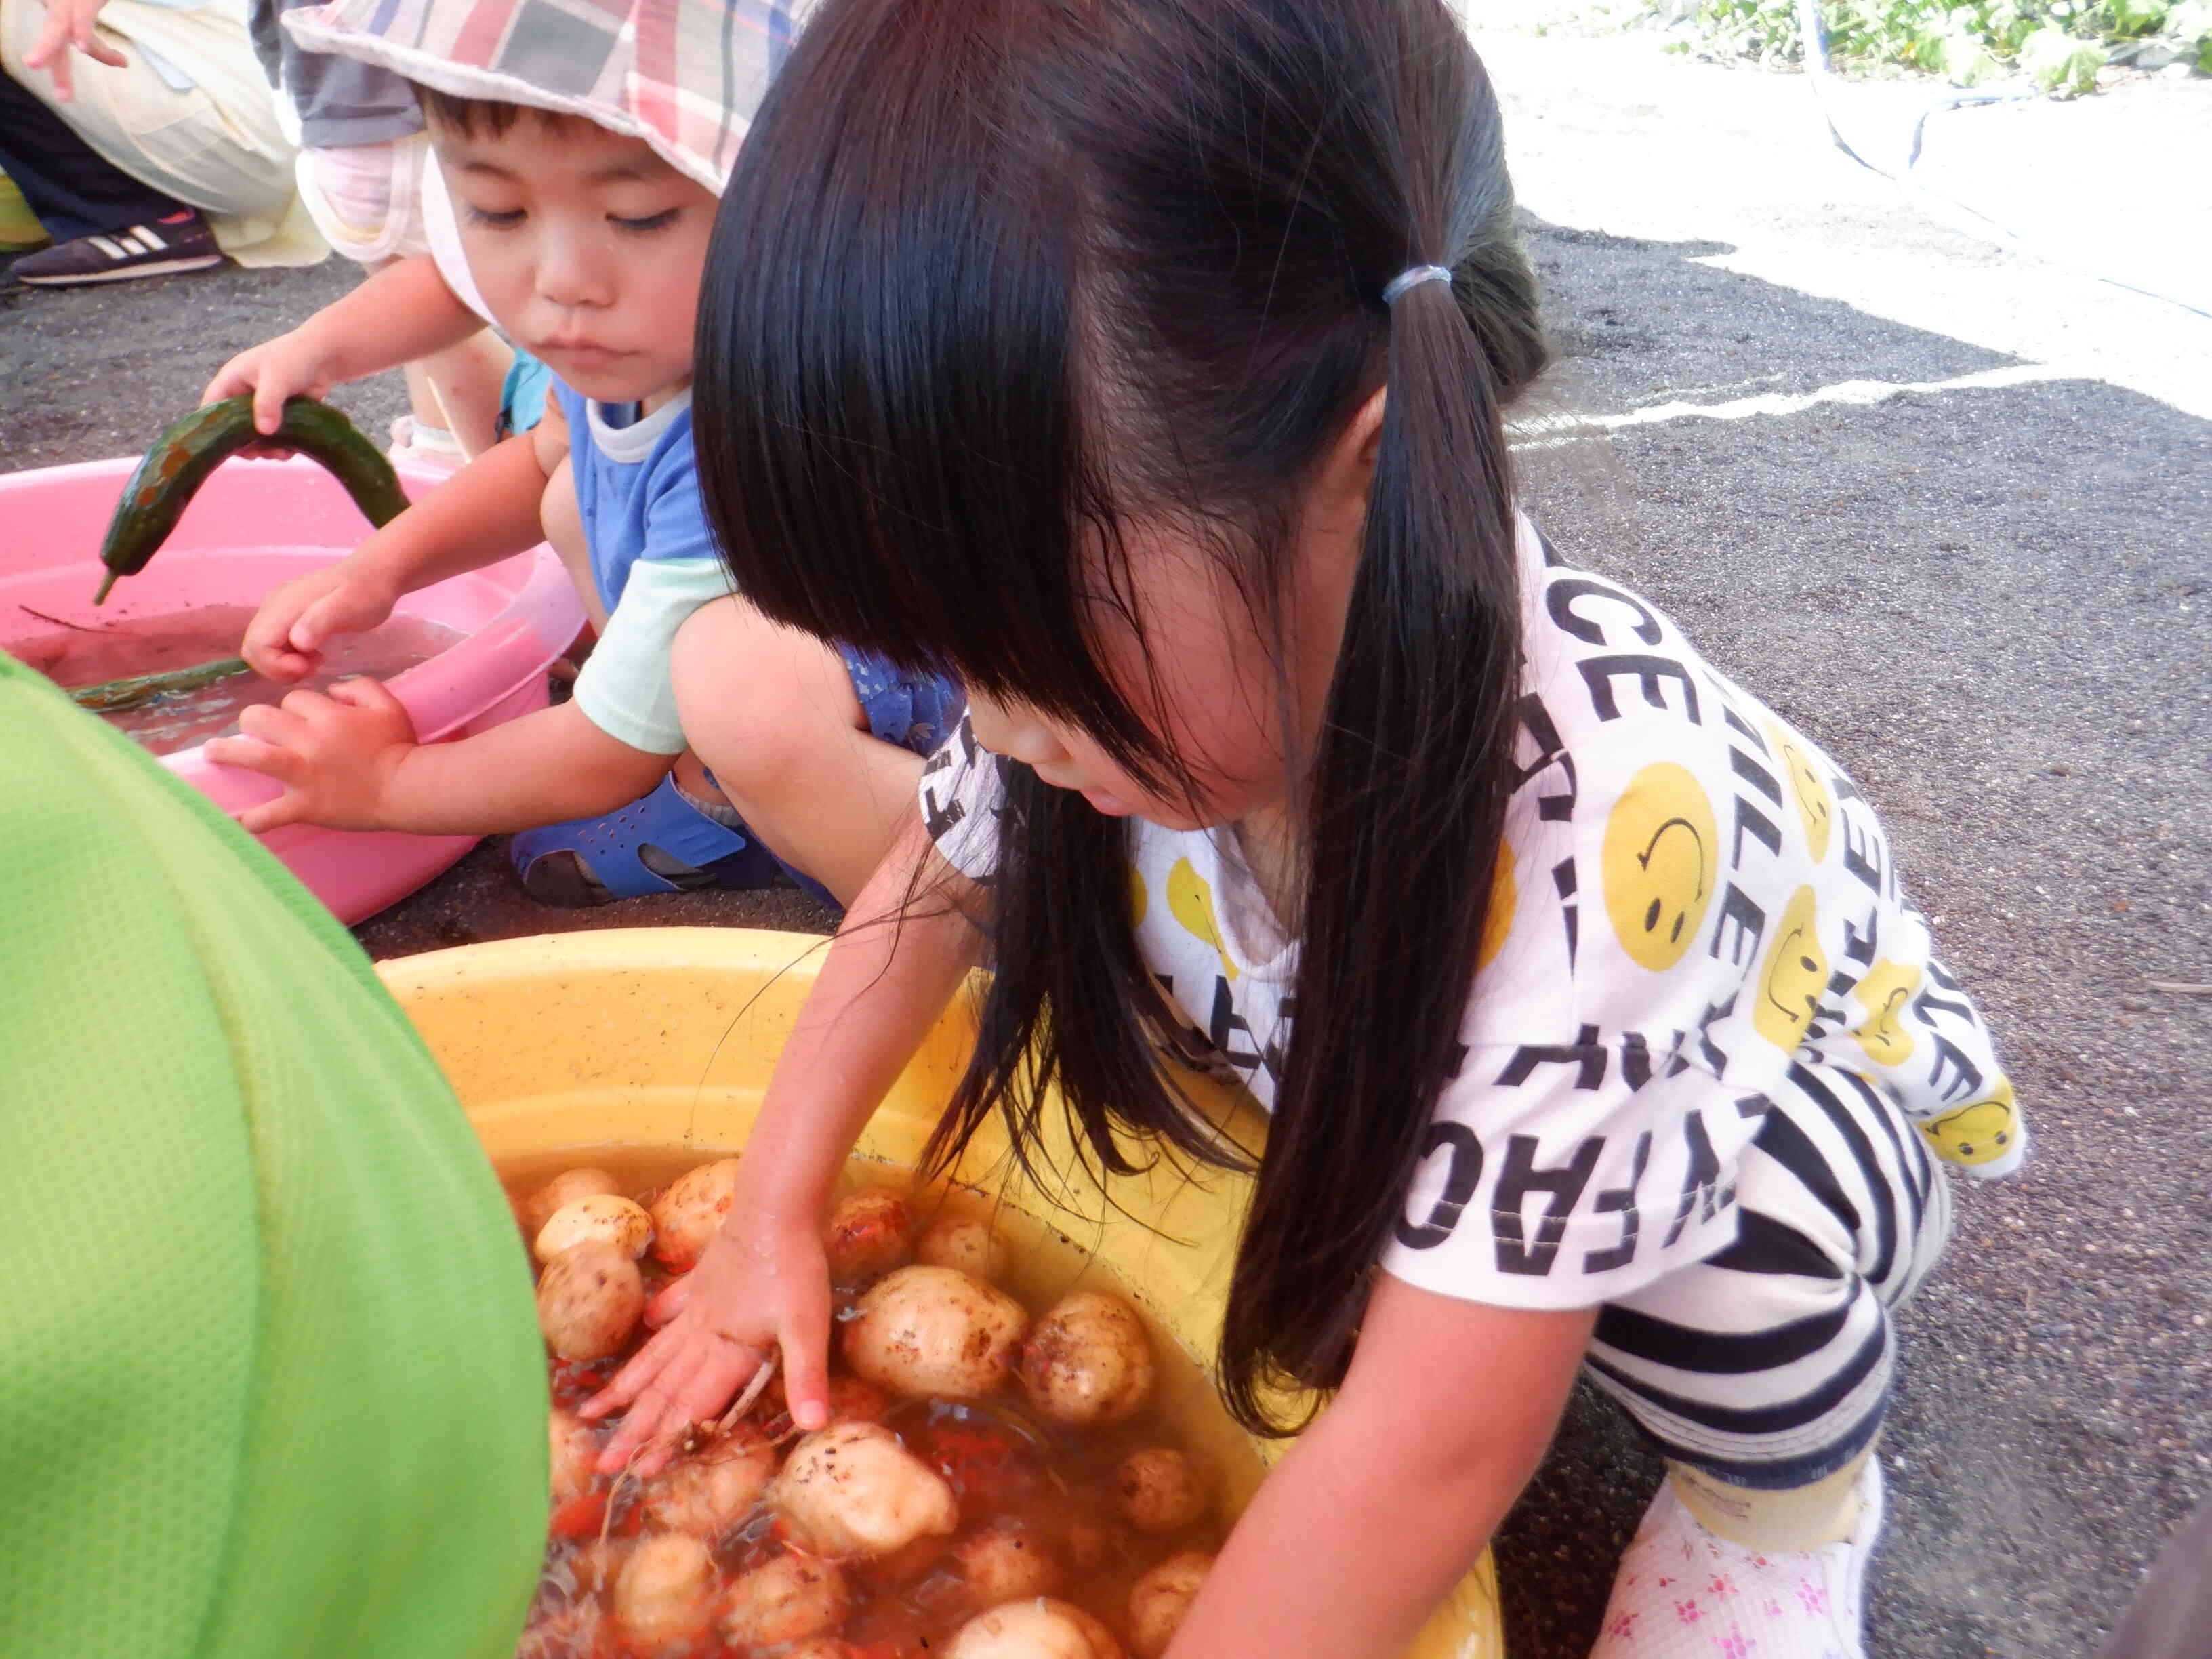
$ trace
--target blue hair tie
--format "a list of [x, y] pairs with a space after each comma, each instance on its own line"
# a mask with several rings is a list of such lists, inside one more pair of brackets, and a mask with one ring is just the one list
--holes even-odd
[[1413, 287], [1431, 281], [1452, 282], [1452, 273], [1449, 268], [1433, 264], [1410, 267], [1389, 282], [1382, 289], [1382, 299], [1386, 307], [1392, 305], [1404, 294]]

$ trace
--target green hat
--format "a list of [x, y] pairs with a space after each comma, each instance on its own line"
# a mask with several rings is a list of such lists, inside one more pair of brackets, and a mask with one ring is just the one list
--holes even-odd
[[137, 746], [0, 654], [0, 1654], [9, 1659], [507, 1659], [521, 1628], [543, 1549], [547, 1498], [546, 1380], [525, 1252], [500, 1188], [448, 1086], [356, 945], [265, 850]]

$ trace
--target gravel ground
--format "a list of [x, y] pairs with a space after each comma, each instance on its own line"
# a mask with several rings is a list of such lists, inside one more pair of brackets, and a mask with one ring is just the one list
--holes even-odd
[[[1893, 1519], [1873, 1579], [1869, 1651], [1889, 1659], [2078, 1656], [2092, 1651], [2159, 1543], [2212, 1482], [2212, 999], [2160, 988], [2212, 981], [2212, 333], [2203, 320], [1936, 224], [1832, 155], [1790, 81], [1660, 58], [1648, 43], [1484, 35], [1565, 368], [1559, 400], [1610, 423], [1613, 437], [1531, 456], [1538, 506], [1570, 556], [1631, 580], [1673, 612], [1712, 657], [1819, 738], [1881, 807], [1914, 892], [2001, 1039], [2038, 1137], [2023, 1177], [1964, 1192], [1951, 1258], [1903, 1322], [1907, 1358], [1887, 1440]], [[191, 401], [220, 361], [342, 294], [352, 273], [336, 261], [307, 271], [215, 271], [105, 290], [0, 293], [0, 456], [10, 469], [131, 453]], [[1589, 1650], [1613, 1567], [1658, 1474], [1608, 1407], [1584, 1396], [1500, 1541], [1511, 1650], [1521, 1659], [1571, 1659]], [[378, 956], [556, 927], [705, 921], [818, 928], [827, 918], [796, 892], [635, 901], [586, 916], [542, 911], [520, 893], [495, 842], [358, 933]], [[2043, 143], [2112, 200], [2176, 204], [2174, 237], [2194, 234], [2204, 188], [2083, 152], [2148, 119], [2162, 136], [2212, 131], [2212, 104], [2187, 86], [2068, 125], [2064, 109], [2016, 112], [2002, 149]], [[382, 422], [402, 407], [396, 380], [340, 392], [357, 417]], [[1676, 401], [1735, 412], [1762, 393], [1812, 399], [1735, 418], [1655, 417]], [[1845, 380], [1934, 388], [1866, 402], [1821, 392]]]

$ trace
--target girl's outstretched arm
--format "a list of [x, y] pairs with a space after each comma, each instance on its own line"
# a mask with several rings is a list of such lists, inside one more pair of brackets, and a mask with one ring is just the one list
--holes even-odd
[[1351, 1369], [1340, 1393], [1267, 1480], [1236, 1527], [1168, 1652], [1167, 1659], [1396, 1659], [1433, 1608], [1471, 1565], [1538, 1464], [1552, 1437], [1588, 1343], [1596, 1310], [1536, 1313], [1482, 1306], [1419, 1289], [1379, 1274]]
[[769, 1354], [781, 1351], [789, 1410], [800, 1428], [819, 1427], [828, 1418], [829, 1278], [822, 1237], [834, 1184], [862, 1127], [981, 954], [981, 935], [969, 917], [983, 896], [939, 857], [918, 811], [849, 910], [779, 1059], [744, 1157], [729, 1217], [694, 1269], [659, 1297], [647, 1315], [667, 1323], [581, 1412], [592, 1419], [628, 1407], [628, 1415], [599, 1459], [602, 1472], [616, 1473], [640, 1452], [635, 1472], [649, 1475], [665, 1462], [685, 1429], [720, 1414]]

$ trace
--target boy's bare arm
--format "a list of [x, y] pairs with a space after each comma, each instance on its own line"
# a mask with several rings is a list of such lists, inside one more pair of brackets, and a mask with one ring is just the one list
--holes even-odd
[[285, 400], [293, 396], [322, 397], [334, 386], [377, 374], [454, 346], [483, 328], [483, 321], [452, 292], [428, 255], [401, 260], [370, 276], [349, 294], [313, 314], [299, 326], [234, 357], [218, 371], [202, 395], [204, 404], [251, 392], [255, 397], [255, 426], [264, 434], [276, 431]]
[[565, 453], [566, 424], [553, 420], [554, 433], [542, 439], [538, 429], [500, 442], [363, 542], [346, 559], [280, 586], [263, 602], [244, 637], [240, 654], [261, 675], [286, 683], [302, 679], [319, 665], [323, 644], [334, 635], [371, 629], [387, 618], [402, 594], [525, 550], [542, 538], [542, 507], [549, 477], [544, 453]]
[[543, 709], [458, 741], [419, 744], [405, 709], [382, 684], [363, 679], [339, 683], [329, 692], [295, 691], [281, 705], [242, 710], [240, 737], [211, 740], [206, 750], [210, 761], [262, 772], [283, 786], [283, 793], [240, 814], [240, 825], [254, 834], [302, 821], [340, 829], [477, 835], [509, 832], [611, 811], [642, 796], [665, 774], [675, 757], [635, 749], [603, 732], [572, 703]]

